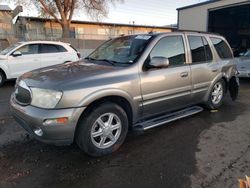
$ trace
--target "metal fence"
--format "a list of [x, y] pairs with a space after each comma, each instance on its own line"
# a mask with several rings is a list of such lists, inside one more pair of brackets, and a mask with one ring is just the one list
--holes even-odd
[[69, 43], [73, 46], [81, 53], [82, 57], [84, 57], [87, 55], [104, 42], [109, 39], [117, 36], [113, 35], [113, 36], [109, 35], [91, 34], [76, 34], [72, 35], [72, 33], [70, 38], [61, 38], [61, 33], [46, 34], [44, 33], [31, 32], [23, 34], [15, 34], [9, 33], [5, 32], [7, 33], [0, 33], [0, 51], [12, 44], [22, 41], [34, 41], [38, 40], [55, 41], [59, 41]]

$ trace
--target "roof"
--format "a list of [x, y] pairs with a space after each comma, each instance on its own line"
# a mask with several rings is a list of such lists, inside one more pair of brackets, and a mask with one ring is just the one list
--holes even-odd
[[37, 43], [42, 44], [46, 43], [44, 44], [69, 44], [69, 43], [58, 41], [53, 41], [39, 40], [36, 40], [32, 41], [21, 41], [16, 43], [25, 44], [32, 44]]
[[178, 12], [180, 10], [187, 9], [195, 7], [202, 6], [208, 4], [214, 3], [222, 0], [207, 0], [207, 1], [195, 4], [191, 5], [178, 8], [177, 7]]
[[[100, 25], [116, 26], [120, 26], [137, 27], [151, 28], [166, 29], [174, 29], [174, 27], [164, 26], [160, 26], [144, 25], [128, 24], [116, 23], [100, 22], [83, 21], [77, 20], [72, 20], [71, 23], [81, 24], [85, 24]], [[17, 20], [16, 21], [20, 19], [24, 19], [23, 18], [27, 20], [34, 21], [54, 21], [54, 19], [46, 18], [34, 17], [22, 16], [18, 16]]]
[[12, 9], [7, 5], [0, 5], [0, 11], [12, 11]]

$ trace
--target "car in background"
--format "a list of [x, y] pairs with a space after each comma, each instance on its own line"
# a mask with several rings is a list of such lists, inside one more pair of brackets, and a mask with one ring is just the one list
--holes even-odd
[[74, 47], [67, 43], [60, 42], [44, 41], [33, 41], [29, 42], [19, 42], [11, 46], [0, 52], [0, 86], [2, 86], [7, 79], [13, 79], [18, 77], [26, 72], [37, 69], [58, 64], [69, 62], [76, 61], [80, 59], [80, 54]]
[[245, 53], [241, 54], [241, 56], [237, 58], [237, 65], [238, 73], [238, 77], [250, 77], [250, 49], [248, 49]]

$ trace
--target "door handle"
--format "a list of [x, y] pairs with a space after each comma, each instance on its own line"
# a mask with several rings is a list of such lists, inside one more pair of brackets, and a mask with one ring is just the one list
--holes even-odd
[[188, 72], [183, 72], [179, 75], [182, 77], [187, 77], [188, 76]]

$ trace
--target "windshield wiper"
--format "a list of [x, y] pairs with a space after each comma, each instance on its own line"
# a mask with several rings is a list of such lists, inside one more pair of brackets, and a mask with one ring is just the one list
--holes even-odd
[[108, 63], [114, 66], [120, 64], [118, 65], [132, 64], [132, 62], [120, 62], [112, 60], [106, 59], [96, 59], [89, 57], [84, 58], [88, 60], [99, 61], [103, 61]]
[[88, 60], [99, 61], [103, 61], [108, 63], [114, 66], [116, 63], [120, 63], [112, 60], [104, 59], [96, 59], [89, 57], [84, 58]]

